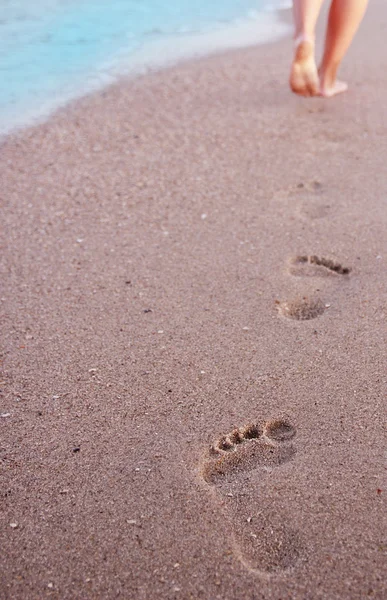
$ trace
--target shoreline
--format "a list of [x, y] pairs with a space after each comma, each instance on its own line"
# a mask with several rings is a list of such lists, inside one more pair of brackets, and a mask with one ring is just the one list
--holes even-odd
[[0, 140], [5, 137], [25, 128], [38, 126], [49, 119], [56, 112], [76, 101], [120, 83], [159, 71], [167, 70], [188, 61], [192, 61], [238, 49], [270, 43], [274, 43], [289, 33], [289, 19], [285, 17], [290, 11], [284, 7], [276, 10], [259, 12], [256, 17], [241, 18], [236, 22], [219, 27], [207, 32], [167, 35], [150, 39], [136, 50], [122, 48], [121, 52], [115, 52], [111, 58], [94, 65], [93, 70], [84, 74], [84, 89], [80, 89], [80, 81], [69, 82], [60, 92], [52, 90], [50, 99], [40, 102], [40, 107], [19, 107], [17, 115], [7, 112], [7, 125], [0, 123]]
[[350, 92], [332, 100], [298, 98], [287, 89], [290, 40], [214, 55], [123, 82], [71, 103], [40, 126], [20, 131], [2, 141], [0, 168], [3, 233], [1, 241], [2, 392], [0, 413], [4, 524], [0, 529], [1, 594], [8, 600], [149, 598], [166, 599], [293, 599], [385, 600], [386, 430], [385, 393], [387, 277], [385, 272], [387, 215], [385, 207], [387, 134], [384, 101], [387, 85], [381, 77], [387, 58], [373, 51], [382, 44], [387, 8], [382, 0], [374, 0], [342, 71], [351, 84]]

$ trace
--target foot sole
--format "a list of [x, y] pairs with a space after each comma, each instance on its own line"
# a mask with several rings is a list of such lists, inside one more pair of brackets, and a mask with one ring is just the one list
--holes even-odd
[[289, 80], [290, 86], [293, 92], [299, 95], [306, 96], [315, 96], [320, 94], [319, 78], [314, 56], [314, 45], [308, 41], [301, 41], [296, 48], [294, 59]]

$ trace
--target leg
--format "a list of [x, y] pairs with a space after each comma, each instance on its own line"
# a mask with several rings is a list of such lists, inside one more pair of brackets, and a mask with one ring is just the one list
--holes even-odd
[[303, 37], [314, 42], [315, 34], [315, 29], [318, 17], [324, 0], [293, 0], [293, 11], [295, 27], [295, 38], [297, 39]]
[[319, 79], [314, 54], [315, 29], [318, 17], [324, 0], [293, 0], [293, 8], [295, 27], [295, 53], [290, 76], [290, 86], [293, 92], [305, 96], [318, 95], [319, 91]]
[[320, 76], [320, 85], [321, 95], [328, 97], [347, 90], [347, 84], [336, 80], [336, 74], [339, 66], [344, 56], [350, 45], [364, 15], [369, 0], [333, 0], [330, 11], [324, 53], [322, 63], [319, 70]]

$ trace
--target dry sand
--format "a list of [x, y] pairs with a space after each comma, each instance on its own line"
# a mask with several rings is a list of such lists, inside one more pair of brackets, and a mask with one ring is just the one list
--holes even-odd
[[[341, 74], [351, 82], [351, 92], [330, 101], [293, 97], [286, 87], [291, 40], [198, 61], [119, 85], [70, 106], [39, 127], [8, 138], [1, 147], [2, 251], [2, 293], [3, 397], [1, 401], [1, 508], [0, 597], [8, 599], [303, 599], [351, 600], [387, 598], [386, 482], [387, 192], [386, 52], [387, 6], [380, 0], [374, 0]], [[257, 428], [219, 440], [222, 436], [252, 422]]]

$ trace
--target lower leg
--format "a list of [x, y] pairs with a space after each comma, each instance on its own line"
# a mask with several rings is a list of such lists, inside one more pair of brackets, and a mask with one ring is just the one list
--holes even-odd
[[310, 41], [314, 42], [316, 23], [324, 0], [293, 0], [293, 10], [295, 29], [295, 39], [307, 39]]
[[296, 47], [290, 77], [290, 86], [294, 93], [306, 96], [317, 95], [319, 92], [319, 79], [314, 54], [314, 50], [315, 30], [318, 17], [324, 0], [293, 0], [293, 6]]
[[319, 68], [322, 95], [331, 96], [346, 90], [347, 86], [342, 82], [336, 80], [337, 71], [340, 64], [351, 43], [364, 15], [369, 0], [333, 0], [330, 9], [324, 53], [320, 69]]

